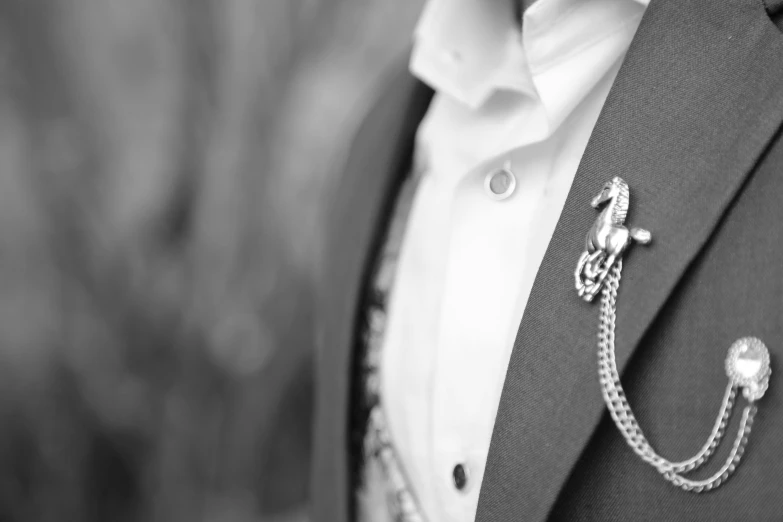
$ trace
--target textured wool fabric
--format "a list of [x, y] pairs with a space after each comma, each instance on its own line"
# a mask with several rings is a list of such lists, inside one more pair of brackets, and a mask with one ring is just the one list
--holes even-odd
[[[779, 386], [783, 342], [783, 147], [778, 134], [783, 115], [783, 36], [769, 17], [763, 0], [653, 0], [596, 126], [533, 289], [508, 368], [477, 515], [479, 521], [602, 520], [776, 520], [783, 511], [783, 385]], [[316, 441], [316, 458], [312, 486], [314, 520], [349, 521], [347, 422], [350, 364], [360, 288], [395, 187], [409, 160], [412, 132], [427, 103], [427, 94], [402, 75], [387, 91], [360, 132], [344, 174], [344, 184], [333, 198], [321, 288]], [[634, 246], [627, 256], [618, 299], [617, 356], [629, 398], [650, 441], [665, 456], [678, 460], [693, 455], [708, 438], [726, 383], [723, 364], [729, 345], [739, 337], [753, 335], [765, 340], [772, 354], [773, 373], [770, 388], [762, 401], [744, 461], [734, 477], [716, 491], [699, 495], [676, 490], [630, 451], [607, 415], [599, 391], [596, 354], [598, 305], [581, 302], [573, 289], [573, 269], [584, 245], [584, 236], [598, 214], [588, 205], [605, 181], [616, 175], [626, 178], [632, 190], [628, 225], [648, 228], [654, 236], [651, 246]], [[733, 424], [717, 460], [722, 460], [735, 433]]]

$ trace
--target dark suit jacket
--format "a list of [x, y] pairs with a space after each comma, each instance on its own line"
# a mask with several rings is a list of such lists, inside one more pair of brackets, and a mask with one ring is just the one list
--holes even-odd
[[[615, 520], [783, 520], [783, 142], [779, 131], [783, 117], [783, 36], [771, 18], [778, 7], [758, 0], [652, 0], [592, 135], [537, 278], [518, 332], [507, 373], [478, 505], [478, 521]], [[351, 517], [348, 438], [349, 400], [353, 337], [364, 278], [397, 185], [409, 165], [413, 134], [432, 93], [403, 73], [391, 81], [359, 132], [338, 191], [330, 198], [326, 257], [321, 275], [314, 470], [312, 477], [312, 510], [315, 520], [342, 521]], [[745, 458], [736, 474], [720, 489], [700, 495], [677, 490], [631, 452], [607, 415], [598, 385], [596, 351], [598, 307], [579, 300], [573, 287], [573, 271], [596, 213], [588, 204], [604, 182], [621, 175], [632, 187], [629, 223], [652, 230], [654, 243], [633, 249], [627, 257], [618, 300], [617, 357], [630, 403], [653, 446], [670, 459], [685, 459], [699, 450], [712, 428], [726, 383], [724, 360], [729, 346], [740, 337], [754, 335], [766, 342], [773, 356], [771, 386], [760, 406]], [[733, 424], [717, 460], [722, 462], [734, 433]]]

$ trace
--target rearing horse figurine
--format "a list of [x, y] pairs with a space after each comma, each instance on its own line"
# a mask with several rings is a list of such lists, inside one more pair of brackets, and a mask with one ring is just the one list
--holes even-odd
[[608, 202], [587, 235], [585, 252], [581, 255], [575, 274], [576, 289], [579, 295], [586, 301], [590, 302], [598, 294], [609, 271], [633, 241], [646, 245], [652, 240], [650, 231], [639, 228], [628, 229], [624, 225], [629, 205], [629, 187], [621, 177], [615, 177], [606, 183], [599, 194], [592, 200], [591, 205], [596, 209]]

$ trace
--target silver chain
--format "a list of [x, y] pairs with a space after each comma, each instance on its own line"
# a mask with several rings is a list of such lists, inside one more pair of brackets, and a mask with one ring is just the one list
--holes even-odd
[[737, 386], [730, 382], [726, 389], [720, 411], [707, 441], [696, 455], [684, 461], [672, 462], [658, 455], [645, 437], [630, 407], [621, 384], [615, 356], [615, 337], [616, 303], [622, 268], [622, 260], [618, 260], [603, 283], [598, 340], [599, 375], [603, 397], [611, 416], [628, 445], [646, 462], [652, 465], [668, 481], [684, 490], [698, 493], [711, 490], [722, 484], [736, 469], [744, 452], [757, 408], [753, 400], [744, 408], [737, 435], [728, 458], [720, 469], [711, 476], [703, 480], [692, 480], [680, 475], [697, 469], [709, 459], [723, 438], [737, 394]]

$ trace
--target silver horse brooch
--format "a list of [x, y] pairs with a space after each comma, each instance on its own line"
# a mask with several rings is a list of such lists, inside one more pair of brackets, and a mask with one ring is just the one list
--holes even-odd
[[[575, 273], [577, 294], [586, 301], [592, 301], [597, 294], [601, 294], [598, 327], [598, 369], [601, 392], [608, 411], [618, 430], [631, 448], [642, 460], [655, 468], [668, 482], [688, 492], [699, 493], [710, 491], [720, 487], [736, 470], [745, 451], [757, 409], [757, 403], [767, 391], [771, 375], [770, 352], [760, 339], [753, 337], [742, 337], [731, 345], [724, 365], [728, 382], [717, 418], [708, 439], [697, 453], [686, 460], [672, 461], [659, 454], [645, 436], [634, 414], [622, 385], [616, 357], [615, 332], [617, 317], [617, 301], [623, 263], [622, 255], [633, 241], [647, 245], [652, 239], [649, 231], [637, 228], [628, 229], [624, 225], [629, 205], [629, 187], [620, 177], [614, 177], [591, 202], [594, 209], [606, 205], [587, 234], [585, 250], [580, 257]], [[736, 437], [722, 466], [707, 478], [691, 478], [691, 473], [707, 463], [714, 455], [726, 432], [735, 402], [740, 390], [747, 403], [742, 412]]]
[[649, 244], [652, 238], [650, 231], [639, 228], [628, 229], [624, 225], [628, 210], [630, 198], [629, 187], [621, 177], [615, 177], [604, 185], [600, 193], [592, 200], [591, 205], [597, 209], [605, 204], [604, 208], [587, 234], [585, 250], [580, 257], [575, 273], [575, 283], [579, 296], [590, 303], [599, 292], [609, 272], [633, 241], [643, 244]]

